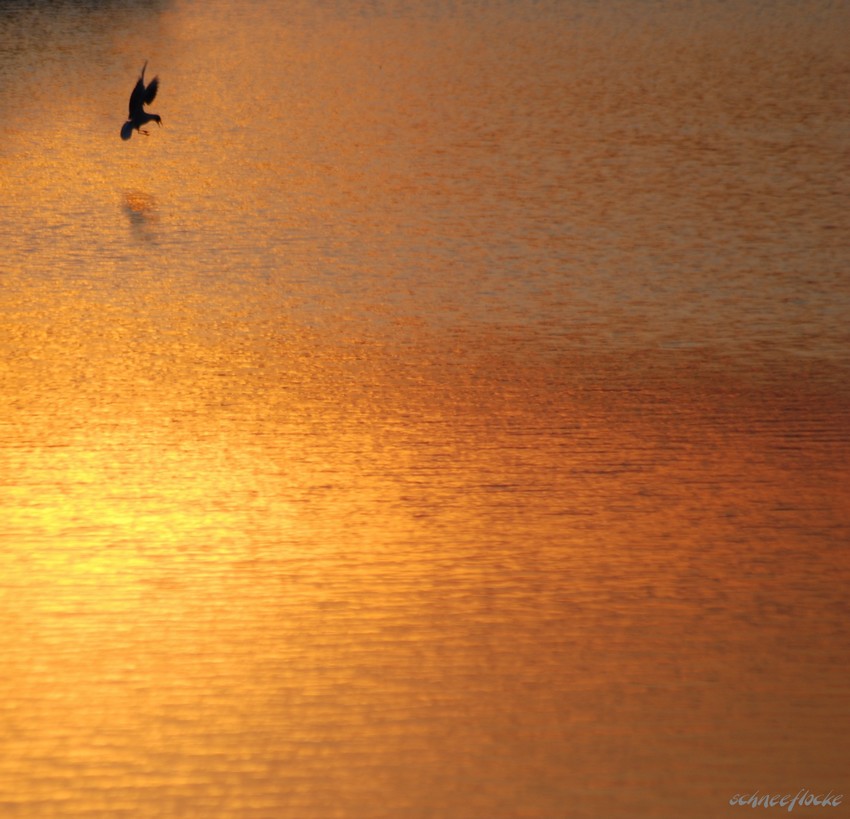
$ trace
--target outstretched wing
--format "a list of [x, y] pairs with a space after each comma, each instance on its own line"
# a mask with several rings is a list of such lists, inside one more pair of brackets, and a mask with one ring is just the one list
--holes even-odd
[[144, 92], [144, 104], [150, 104], [155, 99], [158, 89], [159, 81], [156, 75], [148, 85]]
[[140, 77], [135, 86], [131, 94], [129, 102], [129, 119], [133, 118], [135, 113], [137, 113], [142, 110], [146, 95], [146, 91], [142, 77]]

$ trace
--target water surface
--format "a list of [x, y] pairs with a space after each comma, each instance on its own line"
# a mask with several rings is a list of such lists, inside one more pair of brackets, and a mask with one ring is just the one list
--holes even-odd
[[[847, 11], [829, 3], [584, 3], [176, 3], [11, 3], [0, 8], [0, 232], [0, 659], [0, 803], [4, 817], [414, 818], [718, 817], [735, 793], [848, 790], [848, 554], [850, 538], [850, 337]], [[128, 95], [144, 59], [159, 77], [162, 130], [120, 141]]]

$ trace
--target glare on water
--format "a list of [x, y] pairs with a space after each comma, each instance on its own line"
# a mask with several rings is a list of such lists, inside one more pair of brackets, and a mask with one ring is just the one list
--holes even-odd
[[[0, 226], [5, 244], [0, 266], [0, 814], [25, 817], [293, 817], [715, 817], [736, 793], [842, 789], [847, 784], [849, 408], [847, 11], [815, 0], [758, 11], [746, 3], [440, 3], [8, 3], [0, 13]], [[130, 91], [145, 58], [162, 83], [154, 105], [164, 128], [120, 141]]]

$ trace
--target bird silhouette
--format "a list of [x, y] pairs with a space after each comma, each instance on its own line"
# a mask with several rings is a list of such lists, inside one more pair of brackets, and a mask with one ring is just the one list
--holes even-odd
[[150, 104], [155, 99], [158, 89], [159, 79], [156, 75], [146, 87], [144, 77], [147, 61], [145, 61], [138, 80], [131, 94], [129, 102], [129, 115], [121, 130], [121, 138], [126, 141], [130, 139], [134, 129], [148, 136], [148, 131], [142, 130], [142, 126], [151, 121], [155, 121], [161, 126], [161, 116], [144, 111], [144, 106]]

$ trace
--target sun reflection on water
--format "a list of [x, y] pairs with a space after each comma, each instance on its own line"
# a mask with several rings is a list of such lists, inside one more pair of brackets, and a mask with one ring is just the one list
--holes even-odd
[[[620, 2], [617, 12], [578, 4], [513, 2], [471, 12], [459, 5], [225, 4], [175, 3], [36, 6], [0, 18], [0, 102], [5, 104], [0, 221], [7, 243], [0, 265], [0, 729], [0, 804], [27, 817], [197, 816], [241, 819], [416, 816], [713, 816], [743, 782], [835, 786], [845, 774], [846, 738], [835, 730], [846, 688], [848, 561], [836, 545], [848, 541], [847, 283], [838, 272], [847, 212], [840, 198], [842, 28], [800, 11], [765, 29], [743, 2], [711, 10]], [[163, 77], [157, 103], [168, 127], [124, 144], [117, 136], [142, 53]]]

